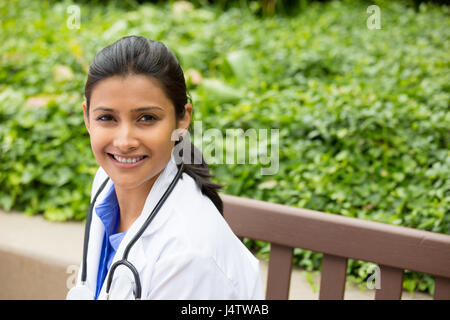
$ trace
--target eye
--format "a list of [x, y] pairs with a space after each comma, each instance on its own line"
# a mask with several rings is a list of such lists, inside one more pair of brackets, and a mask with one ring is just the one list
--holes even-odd
[[99, 117], [95, 120], [100, 121], [107, 121], [111, 119], [112, 119], [114, 118], [110, 115], [103, 115]]
[[154, 116], [155, 115], [145, 114], [147, 115], [143, 115], [140, 119], [146, 119], [144, 118], [148, 119], [143, 121], [145, 122], [152, 122], [157, 120], [159, 119]]

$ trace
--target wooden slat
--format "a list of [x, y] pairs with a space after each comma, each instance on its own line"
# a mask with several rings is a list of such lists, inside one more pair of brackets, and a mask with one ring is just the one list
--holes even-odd
[[375, 298], [377, 300], [401, 300], [402, 291], [403, 277], [404, 272], [402, 269], [394, 268], [388, 266], [380, 265], [380, 289], [376, 289]]
[[319, 298], [319, 300], [327, 300], [331, 299], [336, 300], [343, 300], [344, 296], [346, 276], [347, 262], [347, 258], [327, 254], [323, 254], [321, 276]]
[[450, 279], [436, 276], [435, 279], [434, 299], [437, 300], [450, 300]]
[[293, 249], [289, 247], [284, 246], [273, 243], [271, 243], [267, 284], [266, 299], [270, 300], [274, 300], [278, 299], [287, 300], [289, 296], [290, 282], [292, 266]]

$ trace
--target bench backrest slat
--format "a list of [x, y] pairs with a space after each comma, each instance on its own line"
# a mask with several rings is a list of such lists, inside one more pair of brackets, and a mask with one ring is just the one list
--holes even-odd
[[388, 266], [380, 265], [379, 268], [380, 275], [380, 279], [379, 289], [376, 289], [375, 296], [375, 300], [400, 300], [402, 292], [403, 286], [403, 275], [404, 273], [402, 269], [394, 268]]
[[267, 290], [266, 299], [271, 300], [279, 299], [287, 300], [289, 296], [290, 283], [292, 266], [293, 250], [292, 248], [272, 243], [271, 244], [269, 263], [269, 267], [267, 285]]
[[[435, 277], [435, 282], [434, 299], [439, 300], [450, 300], [450, 278], [446, 278], [440, 277], [436, 276], [438, 277]], [[449, 267], [450, 269], [450, 264]]]
[[319, 300], [343, 300], [344, 296], [346, 277], [347, 259], [345, 258], [332, 255], [324, 254], [322, 260], [321, 278], [320, 285]]

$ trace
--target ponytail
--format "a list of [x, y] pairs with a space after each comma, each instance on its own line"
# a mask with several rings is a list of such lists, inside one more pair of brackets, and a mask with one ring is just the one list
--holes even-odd
[[[207, 196], [213, 203], [223, 217], [223, 203], [217, 191], [224, 185], [216, 184], [209, 179], [213, 177], [210, 173], [209, 167], [200, 151], [194, 144], [189, 141], [184, 142], [182, 136], [179, 141], [175, 142], [176, 150], [180, 150], [179, 154], [182, 158], [184, 162], [184, 172], [193, 178], [195, 182], [203, 194]], [[183, 154], [183, 150], [187, 150], [191, 149], [190, 158]], [[191, 145], [187, 148], [183, 148], [183, 144], [187, 143]], [[194, 159], [201, 159], [201, 163], [196, 163], [199, 161], [194, 161]]]

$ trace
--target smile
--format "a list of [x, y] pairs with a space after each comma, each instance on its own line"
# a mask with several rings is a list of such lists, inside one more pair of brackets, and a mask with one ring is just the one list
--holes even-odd
[[115, 155], [108, 153], [108, 156], [114, 161], [112, 162], [122, 168], [129, 168], [134, 167], [139, 164], [143, 162], [143, 160], [148, 157], [146, 156], [130, 157], [123, 157]]

